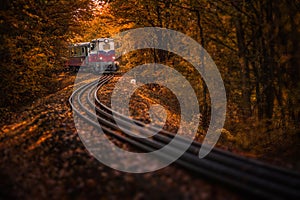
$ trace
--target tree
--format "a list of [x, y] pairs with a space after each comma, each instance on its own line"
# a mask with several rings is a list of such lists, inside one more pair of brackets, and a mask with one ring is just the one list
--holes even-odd
[[63, 68], [64, 62], [62, 58], [65, 54], [68, 42], [73, 35], [80, 34], [80, 25], [82, 20], [87, 19], [91, 16], [90, 9], [93, 5], [93, 1], [87, 0], [68, 1], [66, 0], [25, 0], [9, 1], [5, 0], [0, 11], [0, 30], [1, 34], [0, 39], [1, 43], [0, 52], [2, 59], [0, 71], [0, 85], [5, 95], [1, 98], [0, 107], [4, 108], [8, 107], [17, 109], [16, 104], [24, 104], [52, 90], [54, 82], [52, 79], [53, 72]]

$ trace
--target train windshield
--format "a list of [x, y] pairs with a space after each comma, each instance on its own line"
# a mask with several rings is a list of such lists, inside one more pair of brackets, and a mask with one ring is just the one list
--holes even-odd
[[97, 49], [96, 42], [92, 42], [90, 45], [91, 52], [97, 52]]
[[104, 39], [106, 40], [100, 39], [102, 40], [95, 40], [90, 43], [90, 49], [92, 53], [96, 53], [98, 51], [103, 51], [107, 52], [114, 49], [114, 44], [112, 40]]
[[111, 47], [109, 43], [104, 43], [103, 46], [103, 50], [107, 51], [111, 49]]

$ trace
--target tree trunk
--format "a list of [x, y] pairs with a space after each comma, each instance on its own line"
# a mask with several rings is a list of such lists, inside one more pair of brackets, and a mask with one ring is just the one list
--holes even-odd
[[[236, 30], [236, 34], [238, 46], [238, 49], [239, 63], [241, 67], [242, 91], [242, 102], [241, 106], [242, 106], [243, 119], [246, 120], [251, 116], [251, 100], [250, 79], [250, 75], [249, 62], [247, 56], [248, 51], [246, 45], [244, 30], [244, 28], [242, 24], [242, 17], [243, 17], [241, 13], [239, 13], [237, 18], [235, 22]], [[243, 9], [241, 3], [240, 5], [240, 2], [238, 6], [242, 9]]]

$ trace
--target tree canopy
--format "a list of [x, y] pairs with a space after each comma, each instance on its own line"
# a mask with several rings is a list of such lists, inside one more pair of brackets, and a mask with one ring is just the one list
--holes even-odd
[[[118, 32], [132, 28], [143, 27], [162, 27], [179, 31], [193, 38], [207, 50], [216, 63], [224, 79], [228, 100], [227, 123], [253, 124], [262, 123], [266, 130], [270, 127], [279, 127], [284, 128], [290, 126], [299, 128], [300, 112], [300, 85], [299, 81], [300, 49], [299, 43], [300, 19], [300, 3], [296, 0], [281, 0], [275, 2], [271, 0], [238, 1], [234, 0], [218, 0], [214, 1], [200, 0], [117, 0], [108, 1], [88, 0], [18, 0], [14, 1], [4, 0], [0, 9], [1, 44], [0, 51], [1, 56], [0, 83], [3, 94], [0, 105], [2, 109], [30, 101], [50, 91], [54, 85], [52, 74], [64, 68], [64, 58], [67, 44], [73, 42], [81, 42], [100, 37], [109, 37]], [[123, 62], [123, 68], [131, 68], [137, 63], [144, 63], [149, 59], [165, 63], [175, 63], [175, 68], [181, 71], [194, 86], [197, 91], [201, 109], [207, 121], [209, 120], [210, 104], [209, 94], [204, 82], [199, 79], [189, 65], [175, 55], [157, 50], [146, 50], [139, 52], [133, 52], [127, 57], [130, 61]]]

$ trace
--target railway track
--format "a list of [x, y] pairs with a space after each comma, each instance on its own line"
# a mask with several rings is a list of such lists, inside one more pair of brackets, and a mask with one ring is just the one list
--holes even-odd
[[[189, 148], [176, 162], [179, 165], [200, 175], [205, 177], [210, 180], [220, 183], [231, 188], [247, 197], [254, 197], [264, 199], [300, 199], [300, 174], [292, 171], [277, 167], [251, 159], [245, 158], [220, 149], [214, 148], [204, 159], [199, 159], [198, 153], [203, 144], [194, 141]], [[96, 127], [100, 126], [105, 133], [123, 142], [126, 142], [144, 151], [154, 151], [163, 147], [173, 139], [174, 134], [165, 131], [161, 131], [157, 134], [150, 138], [137, 138], [125, 133], [120, 134], [120, 127], [117, 126], [114, 120], [114, 116], [118, 118], [119, 124], [123, 129], [130, 130], [130, 119], [114, 111], [100, 102], [97, 95], [97, 91], [113, 77], [112, 75], [104, 75], [100, 79], [84, 85], [77, 89], [69, 98], [69, 102], [74, 112], [85, 121]], [[143, 128], [146, 125], [141, 122], [133, 120], [140, 128], [139, 132], [147, 134], [147, 130]], [[177, 148], [171, 149], [162, 156], [168, 158], [168, 154], [172, 154]], [[178, 142], [183, 144], [188, 141], [182, 137]], [[149, 129], [157, 130], [154, 126]], [[95, 117], [99, 123], [95, 123]]]

